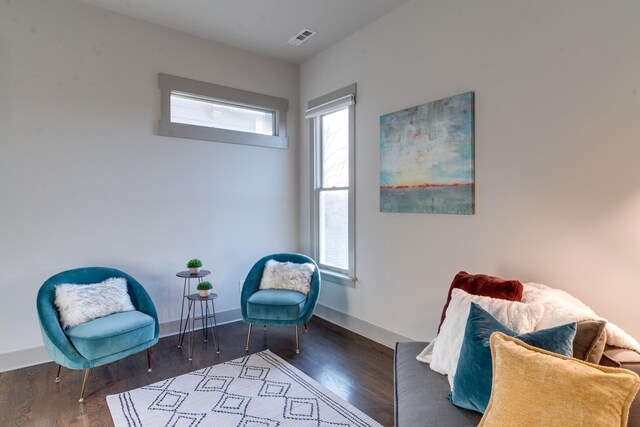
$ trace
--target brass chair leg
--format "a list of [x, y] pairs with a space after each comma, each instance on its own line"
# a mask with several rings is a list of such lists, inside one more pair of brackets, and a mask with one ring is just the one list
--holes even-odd
[[86, 385], [90, 370], [88, 367], [85, 371], [85, 373], [81, 391], [79, 402], [80, 403], [84, 402], [84, 396]]
[[55, 379], [55, 383], [59, 383], [60, 381], [60, 374], [62, 366], [60, 365], [58, 365], [56, 378]]
[[298, 354], [300, 353], [299, 348], [299, 336], [298, 325], [295, 326], [296, 334], [296, 354]]
[[249, 351], [250, 337], [251, 337], [252, 325], [253, 324], [249, 323], [248, 332], [246, 347], [245, 349], [247, 353]]
[[148, 372], [152, 372], [151, 363], [151, 353], [150, 348], [147, 348], [147, 352], [148, 368]]

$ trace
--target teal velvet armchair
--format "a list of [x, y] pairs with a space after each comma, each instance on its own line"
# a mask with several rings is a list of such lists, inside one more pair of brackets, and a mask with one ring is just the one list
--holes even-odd
[[[59, 365], [55, 382], [60, 382], [60, 370], [62, 366], [74, 370], [85, 369], [85, 374], [79, 401], [83, 402], [86, 385], [90, 369], [118, 360], [140, 351], [147, 350], [148, 371], [151, 371], [150, 347], [157, 343], [159, 336], [159, 324], [156, 309], [147, 292], [134, 278], [117, 269], [102, 267], [90, 267], [64, 271], [49, 278], [41, 287], [37, 296], [37, 310], [44, 344], [49, 356]], [[60, 323], [58, 311], [54, 303], [56, 285], [64, 283], [79, 284], [87, 284], [98, 283], [113, 277], [124, 277], [127, 282], [127, 291], [136, 310], [111, 314], [64, 330]]]
[[[312, 315], [317, 303], [321, 287], [321, 279], [317, 264], [310, 258], [302, 254], [280, 253], [266, 256], [256, 262], [245, 279], [241, 295], [241, 309], [244, 322], [249, 324], [246, 351], [249, 351], [250, 338], [253, 324], [268, 326], [295, 326], [296, 338], [296, 353], [299, 353], [299, 326], [304, 326], [306, 332], [308, 322]], [[310, 263], [314, 265], [315, 269], [311, 280], [309, 293], [305, 295], [293, 290], [271, 289], [260, 290], [259, 288], [266, 262], [272, 259], [279, 262]]]

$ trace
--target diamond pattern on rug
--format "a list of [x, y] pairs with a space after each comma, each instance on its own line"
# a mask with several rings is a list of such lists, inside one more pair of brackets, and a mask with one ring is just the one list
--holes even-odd
[[206, 414], [192, 414], [175, 412], [164, 427], [195, 427], [199, 425], [206, 416]]
[[127, 392], [106, 397], [115, 427], [203, 427], [207, 426], [236, 427], [379, 427], [379, 424], [268, 350], [202, 369]]
[[287, 398], [284, 409], [283, 416], [286, 418], [300, 420], [318, 420], [318, 403], [317, 399], [307, 398]]
[[280, 425], [277, 421], [251, 416], [245, 416], [241, 421], [238, 427], [276, 427]]
[[241, 358], [235, 359], [231, 361], [225, 362], [224, 363], [224, 364], [229, 365], [240, 366], [244, 366], [247, 362], [251, 356], [252, 355], [248, 355]]
[[231, 394], [223, 394], [219, 400], [213, 408], [212, 411], [217, 412], [235, 414], [239, 414], [246, 415], [246, 411], [247, 407], [251, 400], [251, 397]]
[[219, 391], [224, 393], [227, 389], [233, 380], [233, 377], [225, 376], [205, 376], [196, 387], [194, 391]]
[[258, 396], [269, 397], [285, 397], [287, 392], [291, 385], [287, 383], [283, 383], [270, 381], [265, 381], [263, 385], [258, 394]]
[[267, 376], [269, 372], [270, 368], [266, 368], [257, 366], [253, 366], [245, 365], [242, 369], [241, 374], [240, 372], [239, 378], [247, 379], [260, 380], [264, 380]]
[[148, 408], [150, 410], [156, 410], [169, 411], [174, 412], [178, 410], [180, 406], [189, 395], [190, 394], [183, 392], [179, 391], [167, 390], [163, 390], [151, 404]]

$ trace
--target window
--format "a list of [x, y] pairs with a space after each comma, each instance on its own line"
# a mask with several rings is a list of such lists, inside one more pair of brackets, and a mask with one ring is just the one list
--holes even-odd
[[203, 98], [177, 92], [171, 92], [171, 123], [180, 123], [253, 133], [272, 136], [276, 134], [275, 123], [275, 112], [242, 106], [238, 106], [218, 101]]
[[309, 102], [305, 117], [311, 120], [312, 158], [312, 237], [314, 257], [323, 271], [323, 278], [339, 283], [352, 284], [355, 280], [355, 261], [354, 244], [355, 240], [354, 189], [354, 153], [354, 130], [356, 85], [354, 84]]
[[288, 100], [228, 87], [162, 74], [158, 75], [161, 94], [161, 118], [158, 128], [159, 135], [278, 148], [288, 148], [288, 141], [286, 135], [286, 114], [288, 110]]

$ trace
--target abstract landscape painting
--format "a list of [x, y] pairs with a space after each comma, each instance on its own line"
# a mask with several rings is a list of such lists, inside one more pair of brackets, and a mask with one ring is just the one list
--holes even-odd
[[381, 116], [380, 121], [380, 212], [451, 214], [462, 214], [469, 215], [474, 213], [474, 92], [467, 92], [462, 94]]

